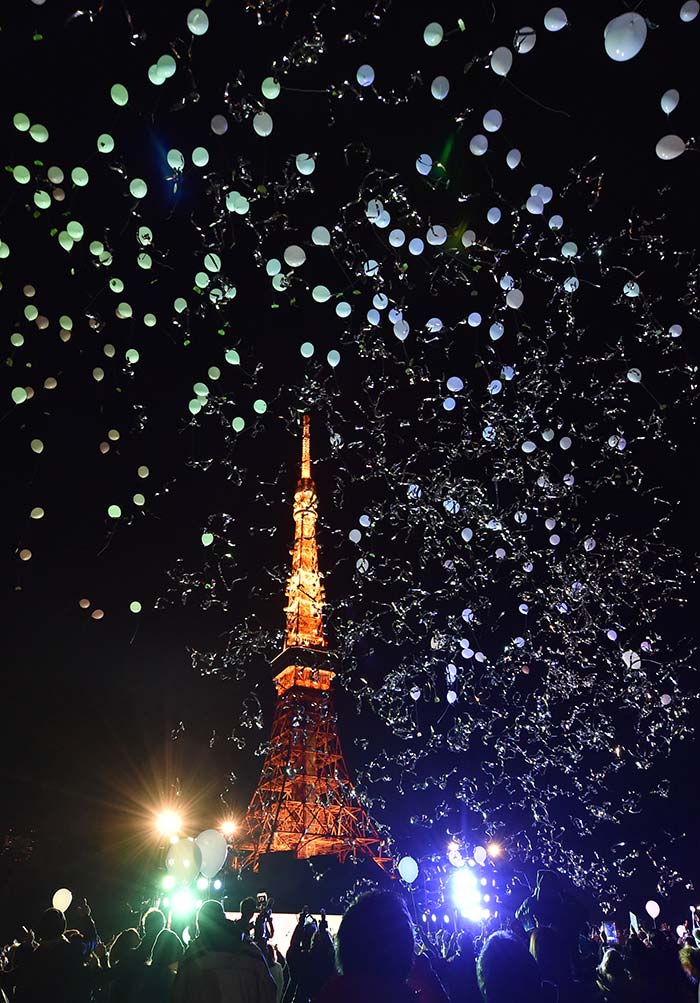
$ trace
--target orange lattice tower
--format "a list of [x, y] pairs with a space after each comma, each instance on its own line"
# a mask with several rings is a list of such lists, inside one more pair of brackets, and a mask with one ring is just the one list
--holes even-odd
[[286, 626], [283, 650], [273, 661], [277, 696], [270, 743], [258, 785], [236, 839], [239, 866], [257, 869], [261, 855], [287, 850], [300, 859], [329, 854], [337, 855], [341, 861], [366, 854], [385, 868], [391, 861], [382, 851], [382, 841], [367, 813], [358, 801], [343, 756], [337, 730], [337, 719], [331, 689], [335, 674], [329, 667], [323, 620], [324, 590], [318, 566], [318, 550], [316, 537], [317, 495], [311, 472], [309, 415], [303, 417], [302, 462], [294, 500], [295, 535], [291, 571], [287, 586]]

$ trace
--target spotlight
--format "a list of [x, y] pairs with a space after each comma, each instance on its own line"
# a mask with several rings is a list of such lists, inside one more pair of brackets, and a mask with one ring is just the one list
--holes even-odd
[[222, 887], [222, 882], [220, 879], [216, 879], [213, 883], [213, 886], [214, 890], [219, 891]]
[[445, 925], [449, 925], [451, 920], [450, 921], [450, 916], [447, 914], [445, 914], [443, 918], [444, 919], [444, 923]]
[[202, 876], [203, 877], [198, 878], [197, 883], [197, 889], [204, 892], [208, 887], [208, 882], [207, 878]]
[[502, 847], [497, 842], [493, 842], [487, 845], [487, 852], [491, 858], [495, 858], [499, 857], [502, 853]]
[[170, 890], [174, 888], [176, 882], [174, 876], [170, 874], [166, 874], [163, 878], [161, 883], [163, 890]]
[[227, 819], [222, 821], [219, 828], [223, 835], [227, 838], [231, 836], [235, 833], [237, 827], [235, 822], [231, 819]]
[[183, 823], [182, 817], [177, 812], [168, 809], [161, 812], [155, 817], [155, 828], [159, 835], [171, 839], [179, 834]]
[[464, 869], [454, 872], [451, 881], [451, 889], [452, 901], [463, 917], [472, 921], [477, 922], [484, 918], [485, 912], [481, 904], [481, 894], [475, 876], [471, 871]]
[[194, 897], [189, 889], [180, 889], [174, 895], [172, 901], [173, 911], [180, 916], [184, 916], [192, 912], [195, 905], [195, 901]]

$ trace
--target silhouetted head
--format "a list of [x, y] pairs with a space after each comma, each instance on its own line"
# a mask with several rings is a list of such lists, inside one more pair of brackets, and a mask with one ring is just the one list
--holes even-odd
[[153, 948], [151, 958], [152, 967], [167, 968], [179, 962], [184, 954], [184, 947], [181, 940], [173, 931], [166, 929], [162, 929], [157, 936]]
[[560, 935], [556, 930], [548, 927], [536, 927], [532, 932], [530, 938], [530, 952], [537, 962], [542, 978], [559, 986], [571, 980], [571, 969], [569, 959]]
[[112, 945], [109, 952], [109, 967], [113, 968], [129, 960], [130, 954], [139, 946], [140, 942], [138, 931], [132, 927], [123, 931], [117, 936]]
[[344, 914], [337, 935], [337, 960], [340, 971], [346, 975], [370, 976], [389, 981], [405, 982], [413, 964], [414, 944], [413, 924], [404, 900], [396, 894], [387, 892], [371, 892], [357, 898]]
[[66, 923], [64, 915], [61, 911], [53, 908], [48, 908], [42, 915], [37, 926], [36, 932], [39, 939], [43, 941], [54, 940], [63, 936], [66, 930]]
[[143, 916], [142, 924], [145, 938], [154, 940], [165, 927], [166, 923], [165, 917], [161, 910], [157, 908], [150, 908]]
[[510, 932], [498, 931], [489, 936], [479, 956], [477, 964], [477, 973], [478, 983], [485, 1003], [512, 1003], [515, 999], [520, 1003], [534, 1003], [540, 999], [541, 991], [541, 979], [537, 964], [523, 943]]
[[251, 897], [247, 897], [241, 901], [240, 906], [241, 918], [245, 920], [251, 920], [257, 909], [257, 903], [255, 898]]

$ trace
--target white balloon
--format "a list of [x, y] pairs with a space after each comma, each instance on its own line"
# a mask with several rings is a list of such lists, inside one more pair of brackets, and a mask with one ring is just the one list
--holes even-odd
[[289, 245], [284, 252], [284, 259], [287, 265], [291, 267], [300, 267], [306, 260], [306, 255], [304, 249], [298, 245]]
[[253, 125], [255, 133], [262, 137], [266, 137], [271, 134], [273, 127], [273, 121], [270, 115], [266, 112], [262, 112], [255, 115], [253, 119]]
[[428, 154], [424, 153], [419, 155], [416, 161], [416, 171], [423, 176], [427, 176], [432, 169], [433, 165], [432, 159]]
[[653, 900], [650, 900], [646, 903], [645, 908], [648, 914], [651, 918], [655, 920], [659, 915], [661, 910], [659, 904]]
[[73, 896], [70, 890], [66, 888], [59, 888], [54, 894], [52, 898], [52, 904], [53, 908], [65, 913], [71, 905]]
[[464, 247], [467, 248], [473, 245], [476, 239], [476, 235], [474, 231], [468, 228], [462, 235], [461, 241]]
[[540, 215], [543, 213], [544, 205], [542, 198], [538, 195], [534, 195], [529, 197], [526, 204], [527, 211], [534, 215]]
[[627, 378], [630, 382], [637, 383], [637, 384], [641, 382], [642, 376], [641, 370], [635, 367], [634, 367], [627, 371]]
[[200, 870], [202, 859], [202, 854], [199, 847], [192, 838], [188, 837], [177, 840], [169, 849], [166, 861], [166, 867], [173, 874], [177, 880], [185, 882], [194, 879]]
[[476, 134], [470, 141], [469, 148], [471, 153], [476, 156], [482, 156], [488, 151], [488, 138], [482, 134]]
[[535, 29], [529, 26], [524, 26], [516, 31], [513, 42], [513, 46], [517, 54], [525, 54], [529, 52], [534, 48], [536, 41], [536, 33]]
[[616, 61], [626, 61], [637, 55], [644, 45], [647, 37], [647, 22], [639, 13], [629, 12], [620, 15], [612, 19], [605, 28], [604, 35], [605, 50], [609, 57]]
[[423, 37], [425, 44], [430, 47], [436, 47], [443, 40], [444, 34], [442, 26], [437, 22], [430, 22], [424, 30]]
[[326, 246], [330, 245], [331, 239], [330, 233], [326, 227], [320, 226], [316, 226], [312, 231], [311, 237], [314, 244], [318, 246]]
[[672, 113], [678, 105], [680, 98], [679, 90], [673, 88], [666, 91], [662, 96], [660, 104], [662, 109], [667, 115]]
[[496, 132], [501, 128], [503, 121], [503, 117], [500, 111], [496, 109], [491, 109], [483, 115], [483, 125], [486, 131], [491, 132]]
[[482, 846], [476, 846], [473, 851], [473, 857], [477, 864], [482, 865], [485, 863], [487, 857], [487, 853], [486, 849]]
[[444, 76], [438, 76], [432, 81], [431, 88], [431, 93], [434, 99], [441, 101], [447, 97], [450, 87], [449, 80]]
[[688, 0], [681, 7], [679, 16], [683, 22], [691, 22], [697, 17], [700, 12], [700, 3], [696, 0]]
[[520, 289], [512, 289], [507, 293], [506, 300], [507, 305], [512, 309], [519, 309], [522, 305], [524, 301], [524, 295]]
[[295, 161], [296, 167], [300, 174], [306, 176], [310, 176], [315, 170], [316, 164], [314, 158], [310, 155], [306, 153], [301, 153], [296, 156]]
[[557, 7], [553, 7], [545, 13], [544, 22], [545, 28], [550, 31], [555, 32], [560, 30], [568, 24], [568, 20], [566, 14], [562, 8]]
[[512, 170], [516, 168], [520, 164], [522, 157], [520, 150], [516, 149], [511, 149], [508, 154], [506, 158], [507, 166]]
[[418, 876], [419, 870], [416, 860], [410, 856], [406, 856], [401, 858], [398, 864], [398, 868], [399, 874], [403, 880], [410, 884], [414, 883]]
[[369, 86], [374, 82], [375, 74], [373, 67], [368, 64], [364, 64], [358, 68], [356, 75], [357, 82], [364, 87]]
[[683, 154], [687, 148], [686, 143], [682, 138], [676, 135], [668, 135], [659, 140], [656, 146], [656, 153], [659, 158], [663, 160], [671, 160], [675, 159]]
[[200, 871], [204, 877], [211, 879], [221, 870], [225, 862], [227, 854], [227, 842], [224, 836], [219, 830], [210, 829], [202, 832], [196, 838], [195, 842], [201, 852], [201, 860]]
[[491, 56], [490, 64], [493, 72], [500, 76], [506, 77], [512, 67], [513, 59], [512, 52], [507, 47], [501, 46], [494, 50]]

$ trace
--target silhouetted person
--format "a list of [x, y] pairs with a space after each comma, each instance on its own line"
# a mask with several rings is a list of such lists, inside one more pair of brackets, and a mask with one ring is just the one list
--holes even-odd
[[539, 1003], [547, 997], [543, 994], [541, 977], [536, 963], [524, 944], [513, 933], [499, 931], [490, 935], [483, 946], [477, 962], [477, 979], [485, 1003]]
[[162, 929], [158, 934], [152, 948], [150, 964], [146, 966], [137, 994], [137, 1003], [171, 1003], [174, 983], [179, 964], [184, 954], [184, 947], [180, 939], [172, 930]]
[[28, 993], [28, 998], [49, 1003], [75, 1003], [83, 996], [88, 974], [83, 967], [81, 955], [66, 937], [66, 924], [64, 914], [56, 909], [48, 909], [43, 914], [37, 927], [36, 932], [39, 943], [32, 957]]
[[276, 1003], [276, 986], [260, 950], [249, 941], [240, 939], [235, 924], [227, 920], [220, 901], [210, 900], [203, 904], [197, 915], [197, 936], [189, 945], [179, 965], [173, 988], [173, 1003]]
[[166, 922], [165, 917], [161, 910], [156, 908], [151, 908], [144, 915], [142, 921], [142, 929], [143, 933], [140, 944], [136, 949], [136, 953], [139, 963], [146, 964], [150, 959], [154, 944], [160, 933], [166, 927]]
[[257, 903], [255, 898], [251, 897], [247, 897], [240, 902], [241, 917], [233, 922], [238, 939], [250, 938], [250, 932], [254, 925], [253, 918], [257, 908]]

